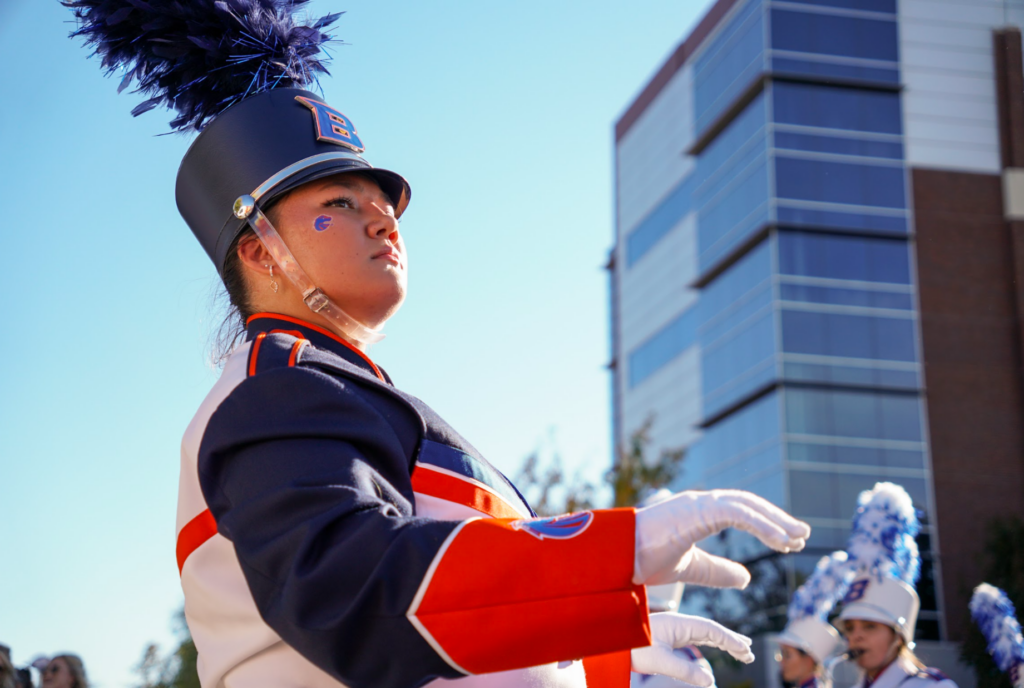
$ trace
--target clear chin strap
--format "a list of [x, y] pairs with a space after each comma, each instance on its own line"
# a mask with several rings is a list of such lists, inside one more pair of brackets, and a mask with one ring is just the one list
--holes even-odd
[[384, 339], [385, 335], [365, 326], [350, 316], [330, 300], [322, 290], [315, 286], [291, 253], [269, 220], [259, 208], [254, 197], [247, 194], [238, 198], [234, 204], [234, 214], [237, 218], [246, 220], [255, 232], [257, 236], [273, 257], [280, 270], [301, 293], [304, 302], [310, 310], [325, 318], [346, 338], [367, 347]]

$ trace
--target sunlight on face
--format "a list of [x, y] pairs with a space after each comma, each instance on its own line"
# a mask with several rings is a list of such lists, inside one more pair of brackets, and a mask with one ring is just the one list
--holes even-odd
[[308, 183], [287, 194], [271, 210], [272, 220], [287, 245], [312, 281], [345, 310], [365, 324], [372, 326], [387, 319], [399, 308], [405, 297], [407, 288], [407, 255], [392, 203], [370, 177], [356, 173], [346, 173]]

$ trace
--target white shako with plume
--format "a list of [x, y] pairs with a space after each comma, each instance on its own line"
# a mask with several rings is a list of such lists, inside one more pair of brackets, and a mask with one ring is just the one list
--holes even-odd
[[1014, 688], [1024, 688], [1024, 639], [1016, 615], [1014, 606], [1004, 591], [987, 583], [981, 583], [974, 591], [970, 604], [971, 615], [986, 639], [988, 650], [1000, 670], [1009, 673]]
[[828, 622], [828, 616], [835, 604], [845, 593], [853, 577], [854, 571], [850, 568], [846, 551], [838, 551], [820, 559], [813, 573], [795, 592], [788, 609], [788, 624], [777, 639], [778, 643], [802, 650], [820, 664], [834, 652], [841, 642], [838, 632]]
[[913, 639], [920, 602], [914, 587], [920, 572], [920, 558], [915, 538], [920, 530], [920, 524], [910, 496], [900, 485], [882, 481], [860, 495], [853, 521], [853, 530], [847, 545], [848, 562], [857, 572], [845, 595], [839, 619], [859, 619], [879, 622], [891, 626], [911, 649], [914, 645]]

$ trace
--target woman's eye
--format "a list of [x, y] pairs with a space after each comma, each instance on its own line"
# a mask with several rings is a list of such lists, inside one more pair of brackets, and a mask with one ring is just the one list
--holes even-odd
[[330, 200], [324, 205], [328, 207], [349, 208], [354, 207], [354, 203], [352, 199], [348, 197], [341, 197]]

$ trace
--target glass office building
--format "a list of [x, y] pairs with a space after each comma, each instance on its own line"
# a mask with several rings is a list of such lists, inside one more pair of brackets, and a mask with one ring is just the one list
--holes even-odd
[[[677, 488], [741, 488], [756, 492], [811, 523], [814, 529], [806, 554], [780, 558], [742, 537], [730, 536], [709, 545], [751, 563], [762, 589], [746, 596], [693, 593], [687, 603], [736, 619], [747, 632], [782, 629], [789, 595], [822, 555], [844, 547], [858, 493], [885, 479], [905, 487], [923, 514], [920, 640], [947, 639], [937, 546], [936, 498], [930, 449], [915, 235], [915, 211], [912, 166], [949, 167], [977, 174], [1000, 173], [995, 104], [971, 120], [961, 92], [992, 76], [991, 31], [1010, 15], [979, 12], [978, 3], [940, 0], [930, 5], [911, 0], [720, 0], [647, 85], [616, 126], [617, 237], [611, 260], [613, 426], [617, 445], [651, 418], [653, 450], [686, 447], [687, 454]], [[949, 81], [927, 66], [951, 47], [961, 51]], [[979, 59], [982, 47], [989, 71], [957, 82], [961, 62]], [[951, 125], [930, 118], [930, 103], [954, 102]], [[1019, 25], [1024, 3], [1011, 4]], [[958, 20], [955, 12], [974, 10], [970, 19]], [[956, 34], [964, 20], [975, 33]]]

